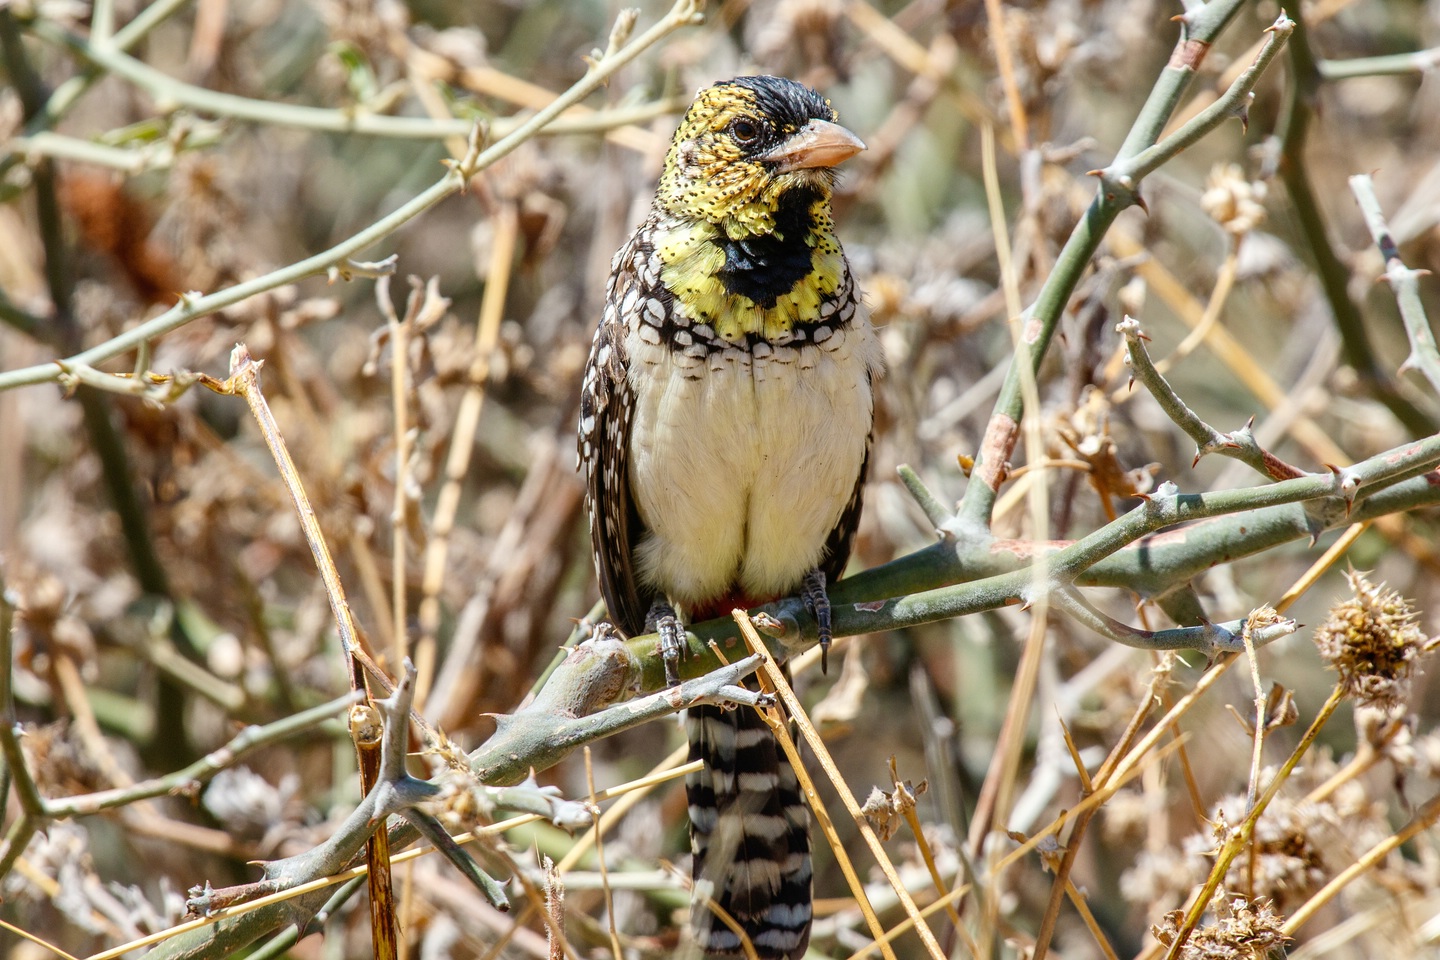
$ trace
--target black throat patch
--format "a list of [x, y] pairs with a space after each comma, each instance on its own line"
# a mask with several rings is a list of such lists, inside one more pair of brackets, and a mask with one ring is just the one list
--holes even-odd
[[810, 274], [813, 263], [813, 249], [806, 241], [814, 225], [812, 207], [819, 198], [817, 191], [806, 188], [788, 190], [780, 199], [775, 219], [776, 233], [750, 236], [736, 241], [723, 236], [716, 242], [725, 251], [725, 263], [718, 275], [727, 293], [745, 295], [763, 309], [771, 308], [779, 297], [791, 291], [798, 282]]

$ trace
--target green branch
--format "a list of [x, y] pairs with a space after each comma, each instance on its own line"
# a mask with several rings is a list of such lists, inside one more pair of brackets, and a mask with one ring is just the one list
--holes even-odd
[[1142, 178], [1233, 115], [1245, 103], [1266, 66], [1270, 64], [1291, 35], [1291, 23], [1283, 14], [1269, 30], [1270, 35], [1253, 65], [1234, 81], [1221, 100], [1193, 119], [1163, 143], [1155, 143], [1212, 42], [1238, 10], [1244, 0], [1215, 0], [1181, 16], [1181, 38], [1111, 166], [1095, 172], [1101, 181], [1094, 198], [1069, 237], [1034, 303], [1023, 316], [1024, 331], [989, 422], [951, 532], [960, 538], [988, 537], [990, 516], [1009, 460], [1018, 439], [1022, 408], [1020, 363], [1038, 370], [1065, 307], [1113, 221], [1124, 209], [1140, 203], [1139, 185]]
[[1316, 64], [1319, 76], [1326, 81], [1342, 80], [1360, 77], [1406, 75], [1414, 73], [1427, 73], [1440, 66], [1440, 46], [1420, 51], [1344, 60], [1319, 59]]
[[1301, 240], [1309, 249], [1317, 275], [1341, 337], [1345, 357], [1371, 395], [1382, 403], [1414, 435], [1434, 433], [1436, 423], [1400, 393], [1389, 374], [1381, 367], [1373, 349], [1362, 314], [1348, 293], [1349, 271], [1333, 247], [1321, 209], [1309, 177], [1305, 151], [1320, 74], [1309, 44], [1300, 6], [1294, 6], [1296, 29], [1289, 50], [1293, 81], [1282, 127], [1279, 171], [1300, 226]]
[[[368, 111], [362, 104], [344, 108], [326, 108], [244, 97], [188, 84], [154, 68], [108, 44], [93, 42], [66, 30], [52, 21], [38, 20], [29, 25], [30, 33], [50, 43], [63, 47], [95, 69], [118, 76], [146, 92], [158, 102], [187, 108], [200, 113], [271, 126], [300, 128], [314, 131], [429, 141], [468, 136], [476, 122], [470, 119], [398, 116]], [[671, 102], [633, 107], [555, 124], [551, 133], [595, 132], [626, 124], [646, 121], [674, 109]], [[526, 120], [504, 120], [486, 124], [496, 136], [507, 136], [525, 124]]]
[[[68, 359], [75, 366], [95, 366], [202, 317], [242, 302], [251, 297], [328, 271], [393, 233], [403, 225], [464, 188], [471, 178], [520, 146], [573, 105], [584, 99], [627, 63], [668, 34], [696, 22], [699, 16], [697, 0], [679, 0], [665, 18], [594, 64], [585, 77], [506, 136], [482, 150], [473, 138], [471, 152], [462, 162], [450, 164], [444, 176], [395, 211], [325, 251], [265, 275], [209, 295], [186, 294], [172, 310]], [[51, 363], [0, 373], [0, 390], [57, 380], [62, 369]]]
[[1440, 353], [1421, 298], [1419, 279], [1430, 271], [1410, 269], [1402, 260], [1375, 193], [1370, 175], [1354, 175], [1348, 180], [1372, 236], [1385, 262], [1386, 269], [1383, 278], [1391, 285], [1410, 344], [1410, 353], [1400, 370], [1415, 369], [1424, 375], [1435, 392], [1440, 396]]
[[[1257, 554], [1287, 542], [1316, 539], [1327, 529], [1440, 502], [1440, 485], [1432, 482], [1440, 457], [1440, 435], [1387, 451], [1348, 468], [1253, 487], [1202, 493], [1180, 493], [1169, 483], [1132, 510], [1075, 542], [1040, 544], [1016, 541], [957, 541], [947, 537], [935, 545], [834, 584], [830, 592], [835, 637], [893, 630], [1036, 601], [1042, 591], [1097, 586], [1125, 588], [1151, 598], [1166, 594], [1213, 566]], [[698, 676], [719, 664], [709, 644], [731, 659], [745, 649], [729, 617], [689, 626], [681, 676]], [[789, 598], [758, 609], [778, 625], [765, 637], [774, 656], [792, 657], [818, 642], [814, 621], [799, 598]], [[645, 690], [661, 689], [665, 681], [656, 637], [648, 635], [626, 641]], [[1044, 578], [1037, 584], [1036, 555], [1044, 554]]]
[[1252, 432], [1253, 417], [1242, 429], [1223, 434], [1201, 419], [1179, 396], [1155, 366], [1145, 346], [1146, 338], [1137, 320], [1127, 317], [1115, 328], [1126, 339], [1127, 361], [1134, 377], [1146, 387], [1166, 414], [1197, 444], [1192, 467], [1205, 455], [1215, 453], [1241, 461], [1262, 475], [1274, 480], [1283, 480], [1305, 475], [1303, 471], [1283, 461], [1259, 445]]

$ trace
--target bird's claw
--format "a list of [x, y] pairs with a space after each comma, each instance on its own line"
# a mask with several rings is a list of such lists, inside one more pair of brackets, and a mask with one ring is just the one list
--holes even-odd
[[828, 672], [828, 654], [832, 639], [831, 607], [826, 589], [827, 585], [826, 574], [821, 570], [815, 569], [807, 573], [801, 585], [800, 597], [806, 608], [816, 620], [821, 652], [822, 673]]
[[684, 649], [684, 631], [676, 617], [672, 615], [661, 617], [656, 623], [656, 631], [659, 637], [659, 651], [663, 663], [667, 688], [677, 686], [680, 682], [678, 669], [682, 650]]
[[656, 599], [647, 613], [645, 622], [647, 631], [657, 633], [659, 638], [658, 651], [662, 659], [667, 687], [677, 686], [680, 682], [679, 663], [686, 644], [685, 632], [674, 608], [665, 599]]

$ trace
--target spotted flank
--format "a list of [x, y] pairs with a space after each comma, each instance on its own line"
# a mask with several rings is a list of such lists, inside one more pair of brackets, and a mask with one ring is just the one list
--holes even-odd
[[[628, 637], [646, 633], [646, 613], [661, 602], [689, 623], [796, 595], [805, 582], [833, 582], [843, 574], [860, 516], [873, 417], [873, 379], [882, 370], [879, 342], [862, 310], [832, 220], [834, 166], [864, 148], [821, 95], [789, 80], [748, 76], [701, 90], [672, 140], [650, 214], [615, 256], [581, 391], [578, 450], [586, 485], [592, 547], [602, 596], [614, 625]], [[692, 757], [705, 765], [688, 783], [696, 888], [691, 917], [695, 941], [708, 958], [747, 956], [741, 939], [705, 905], [709, 896], [740, 923], [760, 960], [789, 960], [805, 953], [812, 912], [808, 820], [792, 770], [754, 708], [706, 707], [691, 710], [686, 722]]]

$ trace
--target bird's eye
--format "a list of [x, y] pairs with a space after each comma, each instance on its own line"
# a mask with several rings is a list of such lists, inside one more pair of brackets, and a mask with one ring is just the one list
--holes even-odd
[[729, 127], [729, 132], [740, 145], [749, 145], [754, 143], [760, 138], [762, 131], [760, 125], [754, 121], [745, 118], [741, 118], [732, 122]]

